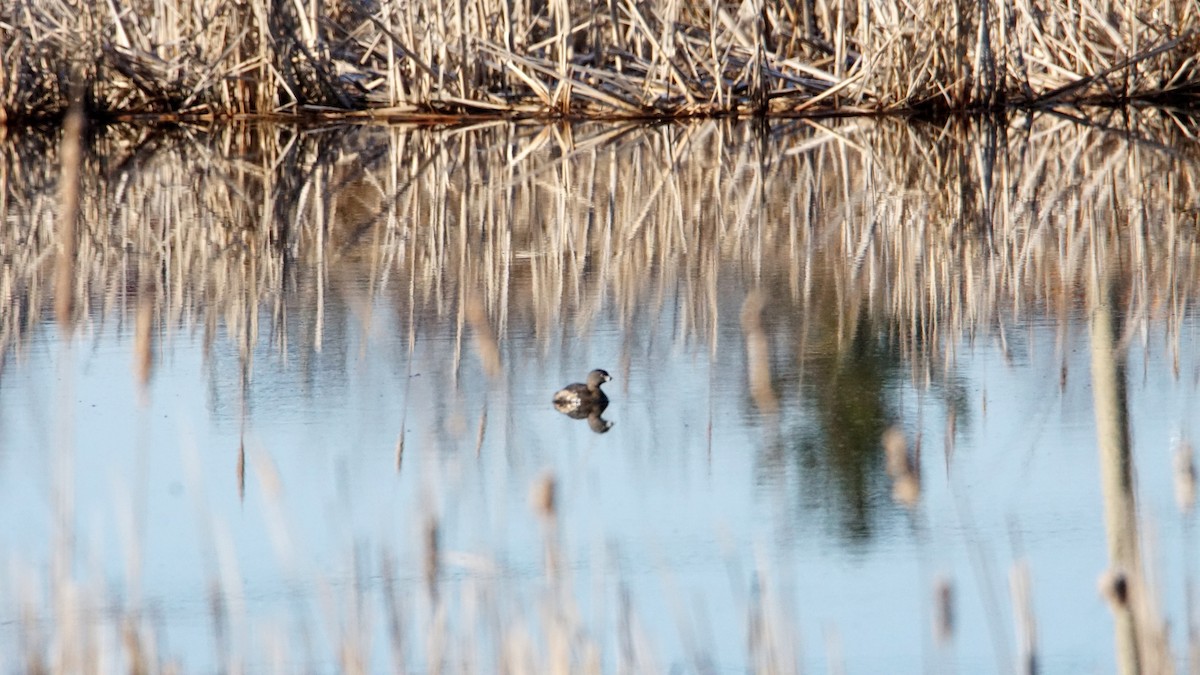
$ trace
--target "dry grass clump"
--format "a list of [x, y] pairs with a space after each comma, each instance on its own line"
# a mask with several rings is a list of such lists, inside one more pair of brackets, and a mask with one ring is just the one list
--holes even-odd
[[864, 110], [959, 109], [1068, 102], [1122, 102], [1141, 98], [1191, 100], [1197, 92], [1200, 10], [1194, 2], [1156, 0], [1029, 3], [1007, 0], [851, 3], [828, 0], [717, 0], [707, 3], [552, 0], [404, 0], [301, 2], [254, 0], [114, 0], [77, 5], [67, 0], [32, 0], [0, 6], [0, 64], [0, 120], [61, 115], [73, 85], [84, 85], [93, 114], [166, 113], [193, 115], [280, 114], [371, 110], [384, 115], [488, 115], [671, 116]]

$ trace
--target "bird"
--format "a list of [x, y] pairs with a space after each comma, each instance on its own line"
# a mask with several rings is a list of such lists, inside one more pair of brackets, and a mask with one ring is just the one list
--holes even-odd
[[611, 376], [605, 370], [597, 369], [589, 373], [586, 384], [582, 383], [571, 383], [554, 394], [553, 403], [556, 410], [577, 419], [586, 418], [594, 414], [598, 416], [607, 406], [609, 401], [605, 393], [601, 390], [600, 385], [611, 380]]

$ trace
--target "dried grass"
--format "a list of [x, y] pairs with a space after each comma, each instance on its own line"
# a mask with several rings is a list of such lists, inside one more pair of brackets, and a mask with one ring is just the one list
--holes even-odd
[[1036, 4], [1014, 0], [888, 0], [876, 3], [824, 0], [681, 3], [675, 0], [584, 2], [577, 0], [406, 0], [302, 2], [279, 0], [103, 0], [79, 8], [67, 0], [25, 0], [0, 6], [0, 120], [61, 116], [73, 86], [84, 86], [92, 115], [153, 114], [204, 116], [323, 114], [369, 111], [372, 115], [422, 117], [500, 114], [603, 117], [810, 113], [816, 111], [956, 110], [1059, 103], [1194, 100], [1199, 82], [1200, 4], [1168, 0], [1054, 2]]

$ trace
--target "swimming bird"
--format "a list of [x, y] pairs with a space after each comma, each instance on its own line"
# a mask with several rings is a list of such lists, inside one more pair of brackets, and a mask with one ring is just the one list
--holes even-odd
[[600, 385], [611, 380], [610, 376], [605, 370], [597, 369], [589, 373], [586, 384], [582, 383], [572, 383], [555, 393], [553, 400], [554, 406], [558, 411], [578, 419], [590, 416], [594, 413], [602, 412], [608, 404], [608, 396], [601, 390]]

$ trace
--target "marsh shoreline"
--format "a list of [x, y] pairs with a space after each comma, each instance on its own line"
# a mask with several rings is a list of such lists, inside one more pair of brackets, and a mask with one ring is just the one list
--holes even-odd
[[287, 2], [279, 0], [122, 0], [78, 8], [63, 0], [34, 0], [0, 7], [0, 50], [6, 57], [0, 77], [0, 123], [58, 120], [74, 104], [96, 119], [126, 119], [151, 115], [182, 120], [369, 118], [413, 122], [453, 119], [514, 118], [614, 120], [1012, 110], [1059, 105], [1194, 104], [1200, 91], [1200, 19], [1195, 8], [1165, 1], [1057, 3], [1036, 7], [1010, 2], [887, 1], [870, 5], [823, 0], [678, 3], [659, 1], [593, 4], [564, 0], [464, 1], [448, 6], [440, 0]]

